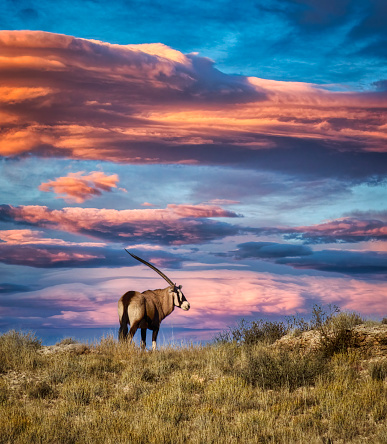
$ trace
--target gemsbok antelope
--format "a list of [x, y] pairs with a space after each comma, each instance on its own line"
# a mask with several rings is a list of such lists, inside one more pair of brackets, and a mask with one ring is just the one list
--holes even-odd
[[126, 250], [132, 257], [146, 265], [155, 271], [168, 282], [169, 286], [163, 289], [147, 290], [141, 293], [134, 291], [129, 291], [124, 294], [118, 302], [118, 310], [120, 326], [119, 331], [119, 339], [122, 340], [126, 339], [128, 335], [128, 324], [130, 324], [129, 337], [130, 342], [139, 327], [141, 330], [141, 346], [144, 350], [146, 346], [146, 333], [147, 329], [152, 330], [152, 349], [156, 350], [156, 343], [161, 321], [173, 311], [175, 306], [187, 311], [190, 309], [190, 305], [181, 290], [183, 286], [174, 284], [171, 280], [153, 265]]

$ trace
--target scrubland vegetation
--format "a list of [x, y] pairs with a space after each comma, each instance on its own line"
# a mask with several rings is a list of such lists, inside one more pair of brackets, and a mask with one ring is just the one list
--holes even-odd
[[[70, 340], [63, 341], [56, 350], [45, 348], [33, 335], [12, 331], [0, 336], [0, 443], [7, 443], [309, 443], [387, 443], [387, 357], [370, 358], [369, 352], [351, 347], [351, 329], [363, 321], [358, 315], [334, 312], [327, 314], [315, 307], [312, 322], [294, 319], [287, 324], [258, 321], [249, 324], [243, 322], [235, 328], [221, 334], [210, 345], [179, 348], [164, 348], [156, 352], [142, 352], [132, 346], [109, 337], [94, 345], [75, 344]], [[318, 346], [312, 351], [277, 345], [276, 341], [290, 330], [293, 337], [300, 336], [303, 331], [315, 331], [318, 336]]]

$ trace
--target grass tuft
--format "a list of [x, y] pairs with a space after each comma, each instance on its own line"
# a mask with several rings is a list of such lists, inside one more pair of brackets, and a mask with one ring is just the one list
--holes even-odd
[[378, 381], [384, 381], [387, 377], [387, 359], [382, 360], [377, 362], [373, 362], [370, 366], [370, 374], [372, 379]]
[[278, 389], [285, 388], [291, 390], [304, 386], [312, 385], [317, 381], [319, 377], [327, 373], [328, 369], [328, 363], [321, 354], [317, 354], [309, 356], [303, 355], [296, 351], [274, 350], [261, 346], [259, 347], [245, 349], [242, 355], [240, 371], [238, 373], [246, 382], [264, 389]]

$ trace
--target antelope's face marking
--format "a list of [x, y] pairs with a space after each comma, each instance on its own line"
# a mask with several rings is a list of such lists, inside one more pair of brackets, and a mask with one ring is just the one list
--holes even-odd
[[190, 305], [188, 301], [184, 301], [181, 306], [182, 309], [186, 311], [188, 311], [190, 309]]
[[174, 297], [174, 305], [186, 311], [190, 310], [190, 305], [181, 290], [182, 286], [180, 284], [179, 286], [175, 286], [173, 291]]

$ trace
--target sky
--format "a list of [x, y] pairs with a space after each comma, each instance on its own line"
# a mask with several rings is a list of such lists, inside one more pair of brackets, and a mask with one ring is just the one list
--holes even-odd
[[47, 343], [71, 335], [89, 339], [103, 332], [118, 333], [117, 301], [125, 291], [164, 288], [167, 284], [155, 273], [126, 254], [124, 247], [160, 268], [174, 282], [181, 284], [192, 309], [186, 312], [177, 309], [163, 322], [160, 334], [164, 341], [205, 341], [242, 319], [280, 320], [293, 315], [308, 316], [313, 305], [334, 305], [375, 320], [387, 316], [387, 3], [383, 0], [315, 0], [178, 2], [110, 0], [56, 1], [5, 0], [0, 20], [0, 333], [13, 328], [34, 331]]

